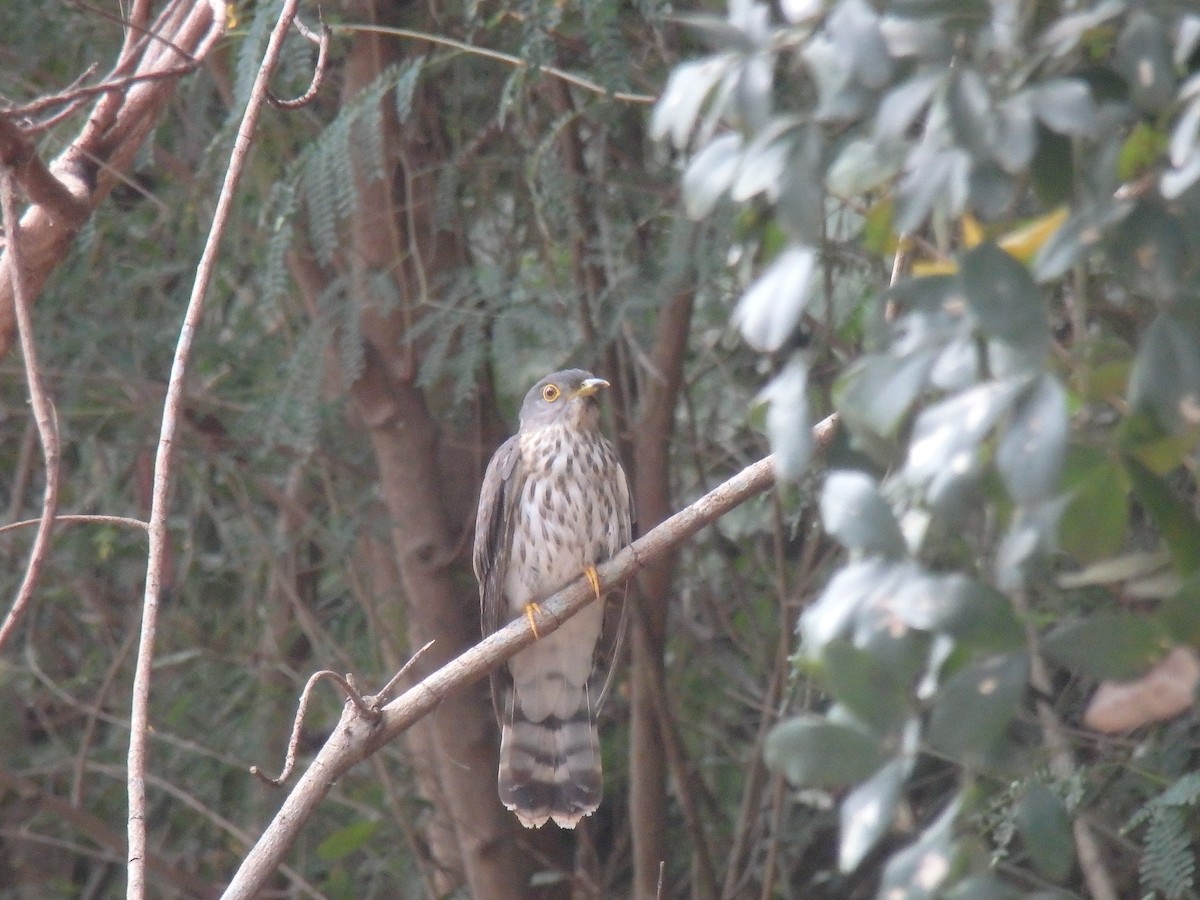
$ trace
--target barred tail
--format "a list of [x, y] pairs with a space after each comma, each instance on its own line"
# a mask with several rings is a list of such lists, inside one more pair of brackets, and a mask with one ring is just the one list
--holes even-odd
[[561, 828], [573, 829], [582, 817], [593, 813], [600, 803], [602, 791], [602, 774], [598, 730], [585, 701], [572, 716], [564, 720], [552, 715], [539, 722], [529, 721], [518, 704], [509, 699], [507, 720], [502, 724], [498, 784], [500, 798], [506, 807], [514, 812], [525, 827], [540, 827], [552, 818]]

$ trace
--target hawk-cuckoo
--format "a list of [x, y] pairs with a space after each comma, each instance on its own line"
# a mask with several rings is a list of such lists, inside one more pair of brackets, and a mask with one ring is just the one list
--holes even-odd
[[[628, 483], [614, 447], [601, 434], [597, 392], [609, 384], [585, 371], [574, 369], [548, 375], [532, 387], [521, 406], [519, 431], [497, 450], [485, 473], [476, 523], [473, 566], [480, 585], [483, 632], [487, 636], [521, 614], [533, 621], [538, 603], [585, 573], [599, 595], [595, 567], [630, 541], [633, 515]], [[596, 601], [513, 657], [492, 676], [493, 701], [502, 731], [498, 781], [500, 799], [528, 827], [539, 827], [552, 818], [560, 827], [571, 828], [598, 807], [602, 790], [601, 760], [596, 718], [606, 691], [623, 614], [623, 590], [611, 603]]]

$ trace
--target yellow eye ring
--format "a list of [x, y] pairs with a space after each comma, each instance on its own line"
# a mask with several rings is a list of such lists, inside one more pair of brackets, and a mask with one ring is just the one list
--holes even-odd
[[547, 384], [542, 390], [541, 394], [543, 399], [547, 402], [554, 402], [560, 397], [561, 393], [560, 389], [555, 384]]

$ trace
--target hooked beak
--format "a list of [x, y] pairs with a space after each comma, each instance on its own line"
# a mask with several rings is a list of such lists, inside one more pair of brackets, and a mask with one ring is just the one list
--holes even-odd
[[610, 386], [609, 382], [601, 378], [590, 378], [583, 381], [580, 386], [575, 392], [575, 396], [587, 397], [595, 395], [600, 390]]

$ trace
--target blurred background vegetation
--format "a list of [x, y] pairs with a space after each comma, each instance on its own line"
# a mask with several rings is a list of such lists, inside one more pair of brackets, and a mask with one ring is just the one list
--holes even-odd
[[[773, 449], [788, 484], [732, 513], [639, 580], [629, 663], [605, 714], [606, 802], [578, 835], [522, 832], [496, 802], [491, 706], [477, 685], [343, 780], [306, 829], [271, 897], [1105, 897], [1194, 897], [1200, 727], [1193, 708], [1199, 555], [1194, 470], [1200, 427], [1200, 141], [1199, 20], [1188, 3], [1001, 3], [913, 0], [666, 5], [653, 0], [436, 4], [356, 0], [322, 10], [334, 34], [326, 86], [310, 106], [265, 112], [194, 351], [176, 460], [170, 576], [159, 625], [149, 784], [153, 895], [215, 897], [282, 798], [249, 776], [249, 765], [278, 770], [300, 687], [317, 668], [352, 673], [369, 692], [433, 637], [424, 674], [477, 639], [476, 593], [467, 557], [478, 477], [532, 381], [569, 363], [613, 381], [607, 421], [633, 474], [642, 531]], [[91, 218], [35, 305], [36, 331], [63, 435], [61, 510], [145, 517], [169, 361], [236, 127], [278, 6], [249, 0], [230, 7], [226, 38], [180, 88], [122, 184]], [[109, 897], [122, 893], [129, 696], [145, 566], [144, 535], [112, 526], [61, 525], [24, 628], [0, 662], [0, 897]], [[0, 97], [15, 105], [64, 88], [94, 63], [109, 66], [123, 37], [115, 9], [42, 2], [0, 8]], [[9, 522], [38, 515], [43, 477], [18, 354], [0, 359], [0, 499]], [[315, 64], [312, 45], [293, 35], [273, 92], [302, 94]], [[32, 535], [0, 534], [4, 592], [14, 595]], [[302, 750], [320, 747], [341, 706], [330, 690], [310, 710]], [[843, 424], [833, 447], [814, 455], [809, 425], [834, 410]], [[80, 123], [70, 117], [36, 139], [47, 160], [73, 139]], [[1095, 703], [1121, 679], [1133, 695], [1106, 718]], [[1178, 698], [1169, 712], [1148, 712], [1152, 692]]]

